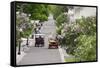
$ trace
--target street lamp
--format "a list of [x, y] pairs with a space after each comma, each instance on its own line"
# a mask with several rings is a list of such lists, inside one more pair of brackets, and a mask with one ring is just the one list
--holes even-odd
[[[26, 44], [28, 48], [29, 43], [28, 42], [29, 40], [27, 36], [27, 41]], [[28, 19], [29, 21], [29, 17], [32, 15], [30, 14], [28, 14]]]
[[34, 36], [33, 33], [34, 28], [33, 30], [34, 24], [34, 20], [31, 20], [32, 28], [32, 40]]
[[27, 43], [26, 44], [28, 48], [28, 36], [27, 38]]
[[35, 20], [34, 23], [34, 25], [35, 23], [34, 30], [37, 35], [38, 29], [37, 31], [39, 23], [40, 20]]
[[[28, 48], [28, 42], [29, 38], [28, 40], [28, 35], [27, 33], [27, 37], [26, 44]], [[26, 24], [27, 27], [26, 27], [28, 30], [29, 24]]]
[[20, 51], [21, 49], [21, 35], [22, 29], [20, 27], [19, 31], [20, 33], [20, 37], [19, 44], [18, 55], [22, 54], [21, 53]]

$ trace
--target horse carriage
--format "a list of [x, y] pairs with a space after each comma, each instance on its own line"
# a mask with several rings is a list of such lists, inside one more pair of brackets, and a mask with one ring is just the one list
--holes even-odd
[[43, 47], [44, 45], [44, 39], [45, 35], [43, 34], [35, 34], [35, 47]]
[[58, 43], [57, 39], [53, 37], [54, 38], [49, 38], [49, 47], [47, 48], [51, 49], [54, 48], [52, 49], [57, 49], [58, 47]]
[[[35, 36], [34, 35], [35, 41], [35, 47], [44, 47], [45, 41], [44, 43], [45, 34], [34, 34]], [[58, 40], [57, 39], [53, 37], [51, 39], [50, 36], [48, 40], [49, 44], [48, 49], [57, 49], [58, 47]]]

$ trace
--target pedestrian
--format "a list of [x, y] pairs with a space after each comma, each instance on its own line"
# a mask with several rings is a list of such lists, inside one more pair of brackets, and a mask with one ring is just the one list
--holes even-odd
[[39, 26], [38, 28], [40, 31], [41, 27], [41, 26]]
[[39, 29], [37, 27], [35, 30], [36, 35], [39, 31]]
[[32, 33], [32, 38], [33, 40], [34, 36]]
[[43, 26], [43, 23], [41, 23], [41, 26]]

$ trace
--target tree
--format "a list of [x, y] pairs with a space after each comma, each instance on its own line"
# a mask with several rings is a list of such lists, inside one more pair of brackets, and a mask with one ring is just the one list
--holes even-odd
[[55, 21], [57, 17], [61, 14], [65, 12], [68, 12], [68, 8], [65, 6], [52, 5], [50, 5], [50, 9], [52, 14], [53, 14]]
[[[33, 20], [39, 20], [41, 21], [39, 22], [48, 20], [49, 12], [48, 5], [38, 4], [33, 4], [21, 3], [17, 3], [16, 8], [16, 12], [18, 12], [20, 13], [16, 15], [16, 29], [17, 35], [16, 33], [16, 38], [17, 42], [16, 40], [17, 43], [21, 36], [22, 37], [27, 38], [32, 32], [33, 26], [31, 26], [30, 22], [31, 18]], [[20, 34], [19, 30], [21, 28], [23, 29], [23, 33], [22, 31], [20, 36], [19, 32]]]
[[86, 17], [88, 18], [81, 17], [83, 18], [77, 21], [77, 23], [82, 27], [79, 29], [83, 29], [82, 30], [81, 34], [77, 37], [77, 42], [78, 42], [75, 50], [74, 51], [74, 55], [79, 57], [81, 61], [95, 61], [96, 59], [96, 17]]
[[[92, 61], [96, 60], [96, 17], [86, 17], [88, 18], [83, 17], [80, 19], [76, 20], [76, 24], [73, 24], [75, 25], [68, 27], [71, 29], [66, 32], [65, 40], [66, 40], [64, 44], [68, 47], [68, 53], [80, 59], [78, 60], [81, 61]], [[77, 28], [76, 26], [77, 24]]]
[[64, 15], [63, 13], [59, 15], [56, 19], [56, 24], [58, 28], [63, 24], [66, 22], [67, 22], [67, 15]]
[[22, 9], [23, 7], [23, 12], [27, 14], [31, 14], [30, 19], [37, 20], [44, 21], [48, 19], [49, 13], [48, 5], [38, 4], [20, 4], [22, 5], [18, 4], [18, 6], [23, 6]]

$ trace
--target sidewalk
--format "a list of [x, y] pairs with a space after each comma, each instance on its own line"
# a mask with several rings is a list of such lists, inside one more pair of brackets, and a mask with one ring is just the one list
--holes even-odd
[[26, 48], [26, 51], [23, 51], [23, 46], [24, 45], [26, 45], [26, 40], [28, 40], [24, 38], [22, 39], [23, 41], [21, 44], [21, 53], [22, 54], [18, 55], [18, 47], [16, 47], [16, 63], [18, 64], [22, 59], [26, 54], [27, 56], [27, 51], [29, 50], [31, 46], [34, 46], [34, 39], [29, 39], [29, 46], [28, 44], [29, 48], [26, 46], [24, 48]]

